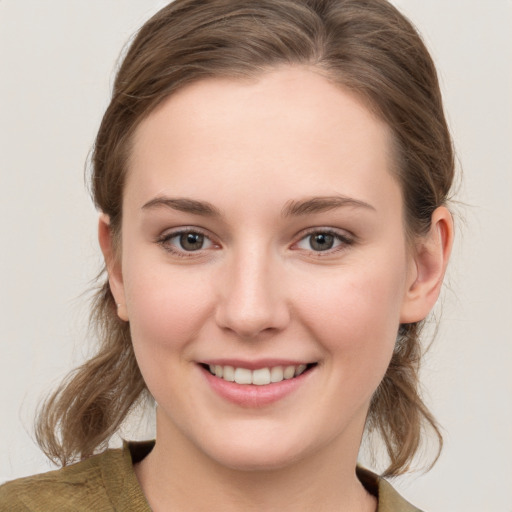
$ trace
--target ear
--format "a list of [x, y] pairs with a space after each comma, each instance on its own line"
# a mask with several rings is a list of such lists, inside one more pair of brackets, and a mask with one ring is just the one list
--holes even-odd
[[430, 231], [426, 235], [418, 239], [415, 245], [411, 270], [408, 280], [405, 299], [401, 309], [400, 323], [411, 323], [423, 320], [432, 309], [439, 296], [442, 284], [452, 247], [454, 233], [452, 216], [446, 207], [442, 206], [433, 211]]
[[110, 224], [110, 219], [108, 215], [102, 213], [99, 218], [98, 229], [98, 237], [100, 246], [102, 251], [109, 277], [109, 285], [117, 306], [117, 314], [123, 321], [128, 321], [128, 317], [127, 313], [124, 287], [121, 264], [120, 258], [116, 251]]

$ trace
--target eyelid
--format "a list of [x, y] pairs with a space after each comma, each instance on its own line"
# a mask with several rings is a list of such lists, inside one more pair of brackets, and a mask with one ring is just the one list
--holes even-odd
[[[221, 248], [221, 246], [207, 230], [196, 226], [182, 226], [162, 232], [162, 234], [156, 237], [155, 242], [160, 245], [168, 252], [179, 257], [190, 258], [202, 256], [208, 250]], [[295, 240], [291, 247], [292, 250], [300, 250], [311, 253], [318, 257], [327, 256], [342, 250], [356, 242], [356, 236], [348, 231], [330, 227], [313, 227], [302, 231], [296, 235]], [[211, 243], [210, 247], [199, 249], [196, 251], [191, 251], [181, 250], [175, 246], [167, 243], [172, 239], [186, 233], [195, 233], [200, 234], [206, 238]], [[296, 246], [309, 236], [315, 234], [327, 234], [332, 236], [340, 243], [333, 248], [322, 251], [318, 251], [299, 248]]]
[[[196, 226], [180, 226], [180, 227], [164, 231], [162, 234], [156, 237], [155, 242], [160, 245], [163, 249], [172, 254], [181, 257], [187, 258], [200, 256], [212, 248], [219, 248], [220, 244], [205, 230]], [[168, 243], [172, 239], [186, 233], [195, 233], [201, 235], [211, 243], [210, 247], [199, 249], [196, 251], [191, 251], [181, 250], [177, 247]]]
[[296, 240], [292, 245], [292, 249], [309, 236], [316, 234], [327, 234], [332, 236], [341, 243], [333, 248], [322, 251], [317, 251], [297, 248], [299, 250], [303, 250], [315, 254], [315, 256], [324, 256], [331, 255], [355, 243], [356, 239], [355, 235], [349, 232], [330, 227], [315, 227], [313, 228], [309, 228], [301, 232], [297, 235]]

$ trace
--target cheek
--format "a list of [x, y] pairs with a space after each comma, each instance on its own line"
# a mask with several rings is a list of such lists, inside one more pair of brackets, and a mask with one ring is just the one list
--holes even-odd
[[[191, 387], [187, 384], [188, 370], [190, 362], [189, 352], [194, 340], [198, 337], [201, 326], [208, 315], [208, 306], [205, 295], [205, 290], [197, 284], [203, 280], [191, 279], [188, 273], [172, 271], [171, 266], [153, 265], [144, 266], [138, 265], [134, 273], [126, 272], [125, 277], [126, 286], [125, 291], [127, 302], [132, 341], [137, 362], [147, 386], [157, 403], [164, 404], [172, 410], [180, 410], [181, 405], [180, 397], [190, 401]], [[169, 393], [169, 389], [173, 389], [173, 393]]]
[[199, 276], [191, 276], [189, 272], [185, 272], [181, 269], [176, 270], [169, 266], [150, 265], [146, 268], [139, 265], [134, 273], [127, 272], [125, 276], [127, 305], [134, 345], [146, 347], [154, 351], [178, 349], [191, 340], [195, 338], [205, 317], [208, 316], [209, 302], [205, 287], [200, 285], [204, 280]]
[[315, 286], [304, 287], [297, 292], [298, 298], [296, 305], [301, 308], [298, 314], [318, 341], [329, 354], [334, 364], [342, 362], [345, 373], [356, 375], [375, 375], [375, 381], [372, 385], [378, 385], [388, 366], [396, 339], [404, 290], [404, 276], [396, 272], [379, 271], [367, 267], [358, 271], [337, 270], [337, 275], [331, 275], [316, 280]]

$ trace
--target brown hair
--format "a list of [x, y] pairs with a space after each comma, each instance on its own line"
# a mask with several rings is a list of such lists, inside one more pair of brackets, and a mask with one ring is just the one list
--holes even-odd
[[[176, 0], [153, 16], [140, 30], [131, 44], [117, 74], [112, 99], [102, 120], [93, 151], [91, 186], [95, 205], [109, 216], [114, 236], [119, 240], [122, 211], [121, 206], [131, 140], [137, 127], [165, 98], [186, 85], [207, 77], [252, 77], [277, 65], [308, 65], [320, 70], [329, 80], [353, 91], [393, 130], [397, 156], [395, 172], [402, 188], [405, 207], [406, 228], [410, 236], [423, 234], [429, 229], [433, 210], [446, 202], [453, 178], [454, 160], [450, 135], [445, 121], [436, 71], [428, 51], [411, 23], [385, 0]], [[49, 457], [64, 464], [86, 457], [103, 448], [136, 402], [147, 391], [132, 349], [129, 325], [117, 318], [115, 302], [106, 277], [92, 308], [92, 322], [98, 329], [100, 344], [97, 355], [85, 363], [69, 377], [43, 407], [37, 427], [38, 442]], [[419, 341], [420, 323], [400, 325], [394, 353], [385, 377], [374, 395], [368, 415], [367, 430], [379, 432], [384, 441], [390, 460], [385, 475], [397, 475], [407, 470], [418, 449], [423, 426], [431, 427], [442, 445], [442, 439], [435, 420], [418, 394], [418, 372], [422, 353]]]

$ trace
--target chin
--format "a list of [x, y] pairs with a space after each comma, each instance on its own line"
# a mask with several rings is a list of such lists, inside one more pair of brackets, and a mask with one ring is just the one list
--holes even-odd
[[306, 457], [308, 450], [304, 448], [308, 445], [307, 440], [295, 440], [288, 438], [288, 442], [282, 442], [287, 437], [272, 435], [266, 436], [245, 436], [228, 435], [217, 443], [213, 443], [208, 446], [203, 447], [203, 452], [218, 464], [227, 468], [239, 471], [267, 471], [278, 470], [292, 465]]
[[278, 453], [274, 450], [266, 449], [262, 449], [258, 447], [249, 448], [246, 446], [240, 449], [229, 447], [228, 453], [211, 454], [216, 463], [230, 469], [244, 472], [273, 471], [288, 467], [302, 458], [296, 453]]

